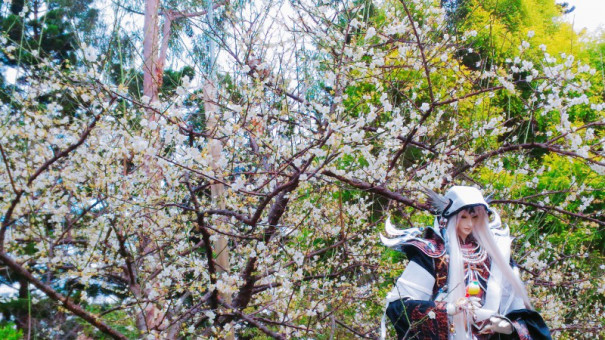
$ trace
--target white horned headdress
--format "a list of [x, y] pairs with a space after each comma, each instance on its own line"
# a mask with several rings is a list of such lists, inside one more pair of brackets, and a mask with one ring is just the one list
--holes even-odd
[[475, 206], [484, 206], [486, 210], [489, 214], [493, 213], [489, 206], [488, 199], [486, 200], [477, 188], [466, 186], [452, 186], [444, 196], [440, 195], [429, 189], [423, 189], [429, 198], [431, 205], [440, 216], [448, 218], [463, 209]]
[[[437, 235], [445, 238], [440, 229], [445, 226], [449, 218], [464, 209], [475, 206], [483, 206], [488, 214], [494, 219], [489, 222], [489, 228], [497, 235], [502, 236], [510, 234], [507, 227], [503, 230], [499, 230], [502, 225], [499, 214], [489, 207], [489, 196], [486, 200], [479, 189], [467, 186], [453, 186], [447, 191], [445, 195], [441, 195], [430, 189], [424, 188], [423, 192], [428, 196], [428, 200], [436, 216], [433, 228]], [[380, 234], [381, 241], [388, 247], [397, 250], [401, 250], [401, 246], [412, 239], [418, 239], [423, 232], [423, 228], [415, 228], [397, 229], [391, 224], [390, 217], [387, 217], [385, 224], [385, 230], [388, 235], [395, 238], [388, 238]]]

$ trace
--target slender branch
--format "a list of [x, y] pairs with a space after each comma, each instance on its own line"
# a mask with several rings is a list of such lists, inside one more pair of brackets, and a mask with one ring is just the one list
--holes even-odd
[[512, 151], [522, 150], [543, 149], [559, 154], [582, 159], [594, 164], [605, 166], [605, 163], [600, 162], [581, 156], [574, 152], [562, 150], [554, 145], [547, 143], [526, 143], [522, 144], [508, 145], [476, 157], [473, 164], [466, 164], [455, 171], [452, 175], [452, 180], [462, 173], [480, 164], [486, 160], [495, 156]]
[[4, 243], [6, 231], [11, 224], [12, 215], [15, 208], [19, 202], [21, 197], [23, 193], [21, 190], [13, 200], [7, 211], [4, 216], [2, 221], [2, 225], [0, 231], [0, 252], [4, 251]]
[[440, 106], [449, 104], [463, 100], [483, 93], [490, 92], [502, 89], [505, 87], [503, 86], [494, 86], [496, 87], [492, 87], [483, 89], [461, 96], [462, 97], [453, 98], [435, 103], [434, 106]]
[[[91, 123], [80, 136], [79, 140], [74, 144], [71, 145], [48, 160], [28, 179], [27, 183], [28, 187], [39, 175], [50, 167], [54, 163], [61, 158], [66, 157], [69, 153], [77, 148], [82, 145], [96, 125], [99, 119], [100, 119], [100, 115], [96, 115]], [[114, 97], [111, 102], [115, 101]]]
[[9, 165], [7, 157], [5, 153], [4, 149], [0, 143], [0, 150], [2, 157], [4, 163], [8, 174], [11, 185], [15, 194], [19, 195], [19, 192], [22, 190], [17, 190], [11, 171]]
[[422, 59], [425, 76], [427, 80], [428, 89], [432, 107], [434, 102], [434, 97], [432, 85], [430, 76], [430, 72], [425, 54], [423, 45], [420, 39], [420, 37], [416, 28], [415, 22], [410, 12], [405, 0], [400, 0], [403, 6], [413, 31]]
[[408, 145], [418, 130], [418, 127], [422, 125], [430, 115], [435, 107], [434, 102], [435, 102], [428, 64], [424, 51], [423, 45], [420, 40], [413, 18], [404, 0], [400, 0], [412, 27], [416, 40], [422, 59], [423, 66], [427, 82], [430, 100], [431, 101], [429, 109], [424, 113], [419, 121], [409, 133], [402, 146], [396, 153], [390, 163], [387, 172], [387, 176], [395, 166], [399, 158], [405, 151]]
[[243, 223], [250, 225], [253, 225], [252, 219], [246, 215], [229, 210], [225, 209], [212, 209], [208, 210], [205, 210], [201, 212], [202, 214], [211, 215], [220, 215], [232, 217]]
[[[190, 184], [187, 180], [186, 184], [191, 195], [194, 205], [196, 209], [196, 217], [197, 231], [201, 233], [207, 259], [208, 267], [208, 271], [210, 275], [210, 280], [212, 285], [216, 287], [217, 280], [216, 275], [217, 270], [215, 264], [216, 266], [213, 256], [213, 250], [212, 243], [210, 239], [210, 234], [205, 227], [204, 214], [200, 212], [200, 205], [195, 194], [193, 192]], [[212, 290], [210, 298], [210, 307], [215, 310], [218, 306], [218, 291], [216, 288]]]
[[[33, 182], [41, 173], [45, 171], [53, 164], [60, 159], [67, 156], [71, 152], [80, 146], [87, 138], [96, 125], [101, 116], [97, 114], [81, 135], [77, 142], [71, 145], [62, 151], [58, 153], [53, 157], [45, 162], [34, 174], [30, 176], [27, 182], [27, 186], [30, 186]], [[0, 230], [0, 251], [4, 251], [4, 244], [5, 234], [8, 227], [12, 222], [11, 220], [13, 211], [21, 199], [23, 192], [22, 190], [16, 191], [16, 195], [4, 216], [1, 229]], [[114, 97], [109, 105], [114, 102], [116, 98]], [[1, 153], [6, 163], [4, 152]]]
[[362, 338], [373, 338], [366, 335], [368, 334], [366, 334], [360, 333], [360, 332], [345, 324], [337, 319], [336, 318], [335, 322], [346, 329], [358, 336]]
[[494, 200], [489, 203], [494, 204], [511, 204], [524, 205], [534, 207], [545, 211], [549, 211], [549, 210], [558, 212], [562, 214], [590, 221], [598, 224], [605, 227], [605, 221], [599, 220], [583, 214], [570, 212], [563, 209], [552, 206], [541, 205], [537, 203], [520, 200]]
[[[194, 12], [184, 12], [176, 10], [172, 10], [168, 11], [172, 17], [172, 19], [187, 18], [202, 16], [207, 14], [207, 10], [205, 10]], [[212, 9], [216, 9], [224, 5], [228, 5], [230, 1], [226, 0], [224, 1], [220, 1], [215, 3], [212, 7]]]

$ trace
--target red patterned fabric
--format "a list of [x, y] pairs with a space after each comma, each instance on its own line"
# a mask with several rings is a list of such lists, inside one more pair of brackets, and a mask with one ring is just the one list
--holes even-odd
[[427, 305], [421, 304], [405, 304], [412, 310], [409, 312], [411, 323], [409, 333], [407, 338], [411, 339], [426, 340], [448, 340], [448, 318], [445, 303], [441, 302], [437, 302], [434, 307], [427, 307]]
[[532, 340], [532, 338], [527, 327], [526, 327], [524, 323], [517, 321], [512, 321], [512, 324], [515, 329], [520, 340]]

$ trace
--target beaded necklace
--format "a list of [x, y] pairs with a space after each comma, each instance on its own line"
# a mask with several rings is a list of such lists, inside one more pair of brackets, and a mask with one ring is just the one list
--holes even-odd
[[461, 247], [461, 254], [467, 269], [465, 275], [465, 281], [468, 282], [466, 289], [467, 296], [474, 296], [479, 294], [481, 289], [485, 292], [486, 288], [479, 278], [483, 279], [483, 283], [487, 281], [487, 278], [482, 276], [479, 268], [482, 267], [489, 273], [489, 269], [487, 266], [487, 259], [488, 255], [486, 250], [478, 244], [472, 248], [468, 248]]
[[468, 249], [462, 248], [461, 250], [463, 259], [465, 263], [470, 264], [478, 264], [482, 263], [486, 260], [487, 256], [487, 252], [479, 245], [477, 245], [477, 246], [471, 249], [466, 250]]

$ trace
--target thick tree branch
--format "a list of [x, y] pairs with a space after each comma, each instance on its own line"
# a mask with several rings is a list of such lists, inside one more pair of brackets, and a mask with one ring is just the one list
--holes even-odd
[[229, 309], [231, 309], [234, 314], [243, 320], [262, 331], [262, 332], [275, 339], [281, 339], [285, 340], [286, 338], [285, 336], [279, 333], [274, 332], [269, 329], [255, 318], [242, 312], [236, 308], [232, 305], [227, 303], [221, 299], [220, 304]]
[[382, 185], [373, 185], [369, 183], [359, 180], [346, 178], [345, 176], [338, 175], [329, 170], [323, 170], [322, 174], [336, 179], [342, 182], [350, 185], [356, 188], [366, 191], [371, 192], [396, 201], [417, 209], [422, 210], [430, 211], [430, 207], [428, 205], [415, 202], [409, 199], [398, 193], [391, 191]]
[[78, 305], [73, 302], [67, 297], [59, 293], [35, 277], [26, 269], [15, 261], [4, 252], [0, 252], [0, 261], [22, 277], [42, 291], [51, 299], [60, 303], [68, 310], [75, 315], [78, 316], [102, 332], [115, 339], [121, 339], [125, 340], [128, 338], [103, 322], [99, 317], [88, 312]]

